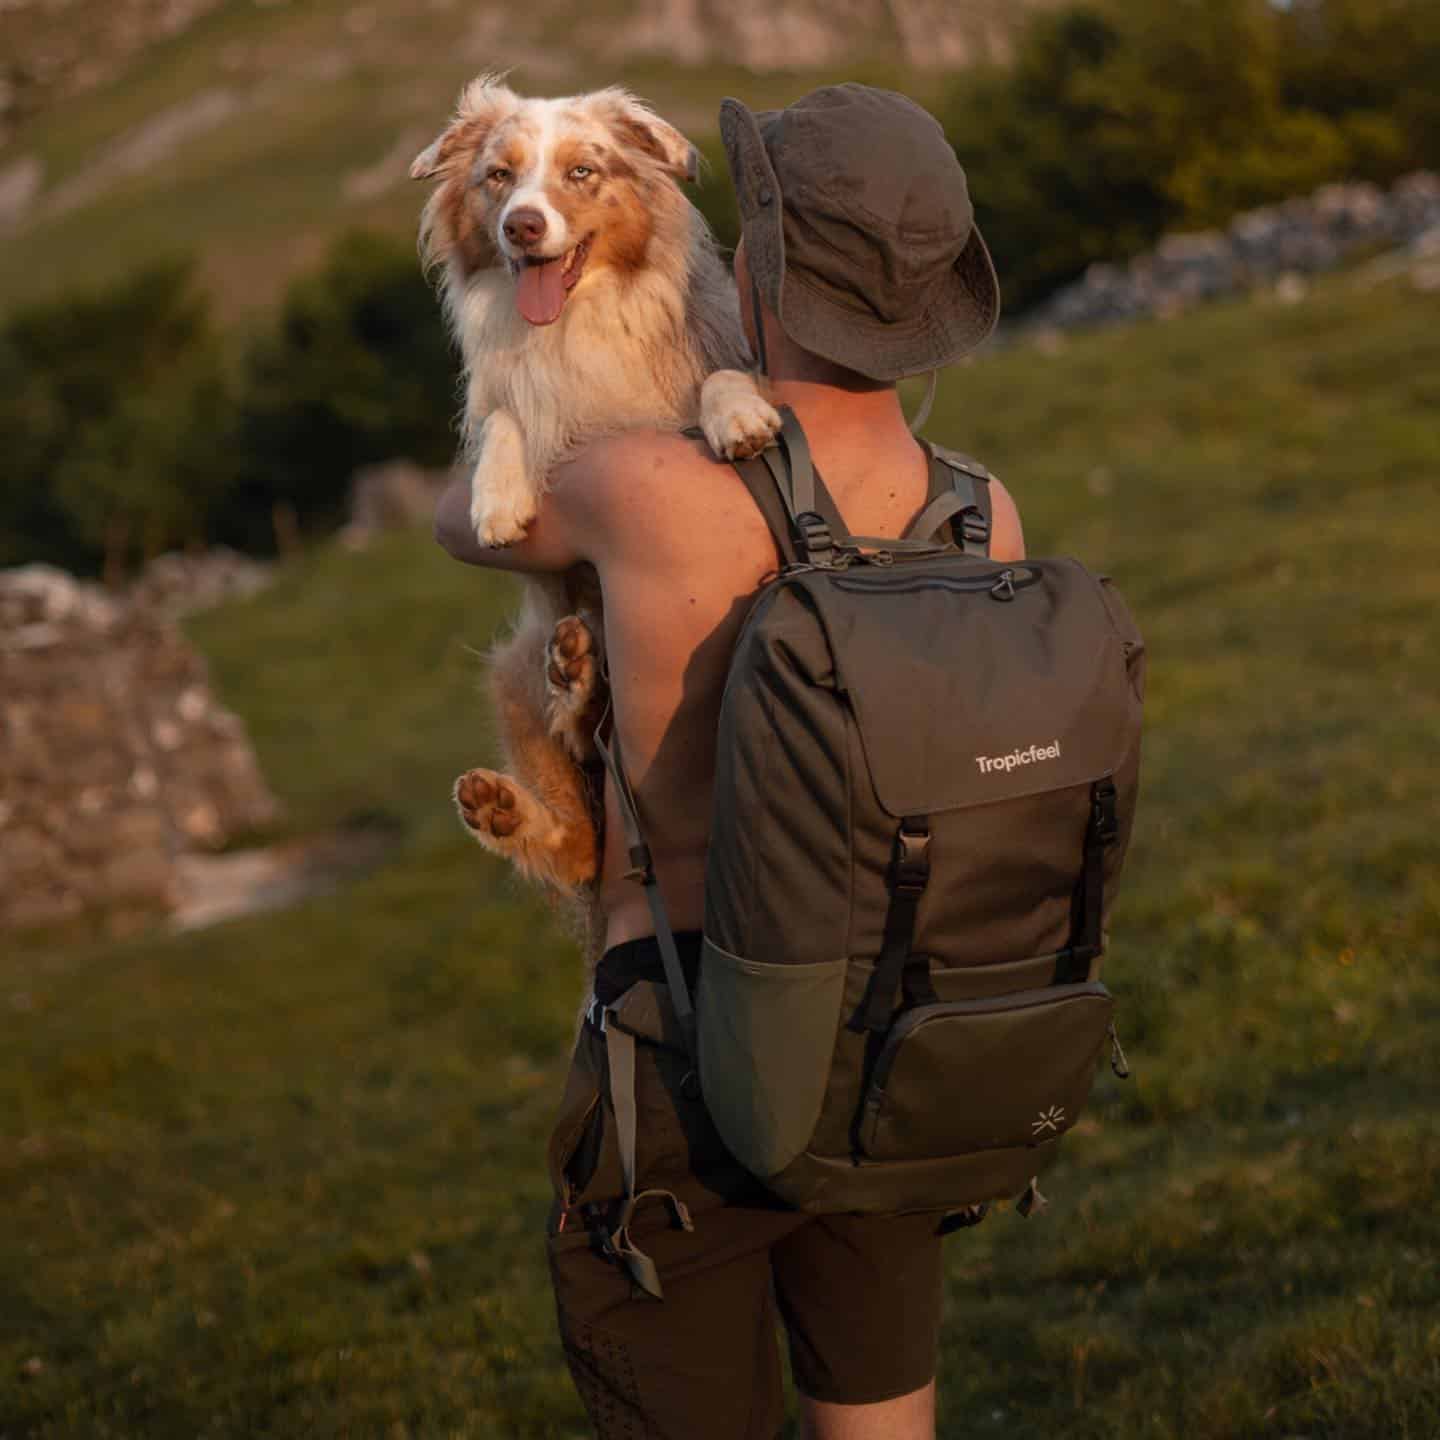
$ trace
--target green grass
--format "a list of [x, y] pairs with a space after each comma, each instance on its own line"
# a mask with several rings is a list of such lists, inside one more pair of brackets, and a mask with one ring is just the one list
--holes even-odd
[[[991, 462], [1022, 503], [1032, 550], [1076, 553], [1115, 575], [1144, 628], [1152, 658], [1143, 798], [1108, 966], [1135, 1077], [1107, 1081], [1049, 1185], [1051, 1212], [1027, 1223], [1005, 1213], [949, 1241], [940, 1436], [1429, 1440], [1440, 1432], [1440, 1120], [1440, 883], [1433, 834], [1440, 723], [1433, 537], [1440, 532], [1440, 304], [1395, 286], [1362, 296], [1341, 276], [1296, 309], [1247, 304], [1072, 343], [1054, 358], [1020, 349], [948, 375], [933, 433]], [[403, 841], [391, 863], [335, 897], [187, 937], [142, 936], [119, 945], [14, 944], [0, 965], [0, 1210], [0, 1434], [7, 1436], [468, 1436], [558, 1440], [586, 1433], [560, 1363], [543, 1265], [541, 1148], [563, 1063], [578, 966], [558, 926], [460, 835], [445, 798], [450, 776], [487, 752], [474, 658], [507, 601], [507, 583], [455, 566], [417, 535], [357, 556], [329, 549], [297, 562], [267, 594], [193, 623], [222, 694], [245, 716], [296, 832], [376, 811], [397, 822]]]

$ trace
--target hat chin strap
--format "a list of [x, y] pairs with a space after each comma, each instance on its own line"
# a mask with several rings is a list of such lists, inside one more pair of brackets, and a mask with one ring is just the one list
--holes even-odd
[[768, 377], [768, 361], [762, 313], [761, 299], [758, 283], [752, 272], [750, 289], [752, 313], [752, 323], [755, 334], [756, 355], [759, 373]]
[[927, 383], [926, 392], [919, 409], [914, 417], [909, 423], [909, 429], [912, 434], [917, 434], [926, 422], [931, 412], [937, 389], [938, 371], [933, 369], [927, 372]]

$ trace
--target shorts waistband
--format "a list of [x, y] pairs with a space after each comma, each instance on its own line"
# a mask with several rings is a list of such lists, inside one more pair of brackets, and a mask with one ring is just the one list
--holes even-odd
[[[608, 949], [598, 962], [595, 978], [595, 996], [602, 1006], [612, 1004], [636, 981], [643, 980], [665, 983], [666, 979], [658, 938], [652, 935], [620, 943]], [[702, 931], [677, 931], [674, 937], [687, 983], [694, 991], [703, 939]]]

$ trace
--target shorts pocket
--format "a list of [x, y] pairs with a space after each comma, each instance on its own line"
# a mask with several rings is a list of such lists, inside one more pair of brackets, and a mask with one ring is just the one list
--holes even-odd
[[777, 1174], [805, 1150], [813, 1135], [828, 1085], [847, 964], [846, 959], [808, 964], [776, 964], [736, 957], [707, 939], [700, 967], [697, 1006], [700, 1081], [707, 1107], [724, 1142], [747, 1169], [762, 1178]]

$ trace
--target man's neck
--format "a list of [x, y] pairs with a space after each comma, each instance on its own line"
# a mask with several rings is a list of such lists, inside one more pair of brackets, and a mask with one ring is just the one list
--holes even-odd
[[866, 436], [867, 447], [897, 444], [909, 438], [909, 430], [896, 388], [892, 386], [860, 390], [810, 380], [782, 377], [770, 381], [768, 392], [774, 403], [792, 408], [804, 429], [818, 434]]

